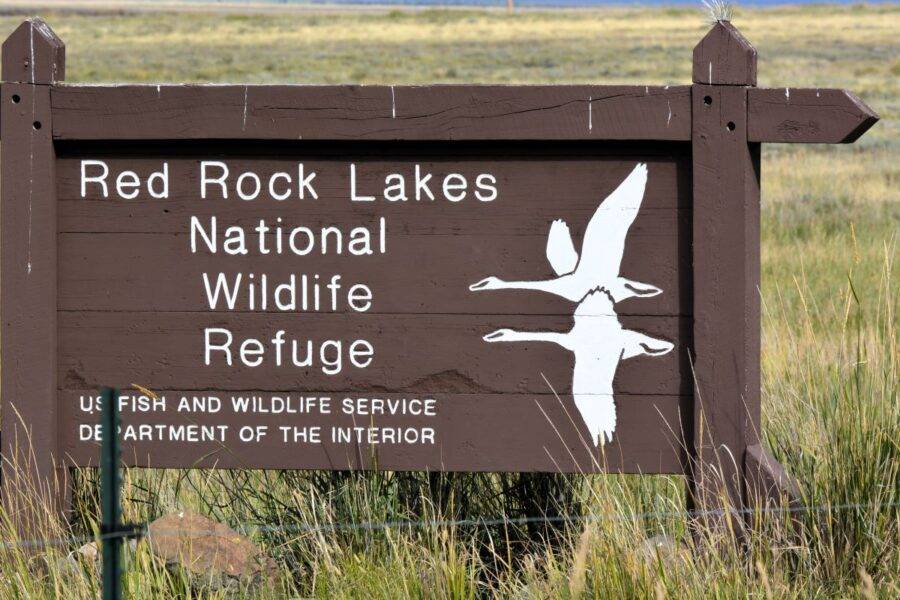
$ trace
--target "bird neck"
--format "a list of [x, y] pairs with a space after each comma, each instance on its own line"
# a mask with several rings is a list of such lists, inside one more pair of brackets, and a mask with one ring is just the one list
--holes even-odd
[[554, 343], [566, 347], [567, 334], [555, 332], [532, 332], [512, 331], [507, 338], [510, 341], [534, 341]]
[[542, 291], [554, 293], [556, 288], [559, 286], [558, 279], [552, 279], [550, 280], [520, 281], [511, 281], [502, 283], [502, 288], [515, 289], [521, 289]]

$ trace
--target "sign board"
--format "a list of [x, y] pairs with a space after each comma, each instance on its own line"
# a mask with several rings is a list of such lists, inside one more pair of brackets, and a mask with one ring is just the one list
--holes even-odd
[[2, 103], [3, 451], [22, 451], [28, 429], [40, 475], [62, 465], [96, 465], [100, 387], [120, 387], [123, 455], [129, 465], [161, 467], [684, 473], [703, 486], [691, 463], [712, 464], [704, 449], [773, 465], [759, 448], [759, 142], [852, 142], [878, 119], [861, 101], [841, 90], [755, 90], [756, 52], [729, 23], [718, 23], [695, 50], [693, 86], [277, 86], [63, 85], [64, 46], [41, 20], [28, 20], [4, 43]]
[[159, 395], [129, 391], [119, 404], [126, 419], [121, 438], [139, 464], [183, 467], [187, 456], [224, 467], [311, 468], [363, 468], [451, 470], [590, 470], [600, 435], [622, 449], [623, 469], [679, 471], [680, 463], [667, 427], [680, 432], [681, 399], [690, 394], [685, 345], [689, 327], [688, 163], [676, 150], [635, 156], [536, 151], [527, 145], [504, 147], [502, 154], [444, 145], [411, 149], [388, 145], [342, 144], [325, 154], [307, 142], [247, 155], [245, 146], [220, 143], [214, 155], [182, 145], [178, 155], [143, 152], [133, 157], [97, 150], [58, 157], [59, 280], [58, 363], [61, 448], [82, 464], [97, 456], [97, 387], [106, 380], [125, 387], [133, 381]]

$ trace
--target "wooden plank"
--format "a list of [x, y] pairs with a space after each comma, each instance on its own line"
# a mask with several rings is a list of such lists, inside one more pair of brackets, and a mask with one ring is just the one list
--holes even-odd
[[[174, 158], [154, 152], [154, 156], [111, 158], [103, 154], [85, 153], [59, 160], [60, 232], [149, 232], [169, 233], [189, 231], [192, 215], [207, 220], [214, 215], [221, 226], [255, 227], [261, 218], [273, 223], [281, 217], [287, 225], [350, 225], [384, 216], [404, 234], [545, 235], [552, 220], [563, 217], [575, 233], [581, 232], [606, 196], [618, 186], [638, 162], [646, 162], [650, 173], [640, 210], [641, 216], [690, 207], [691, 179], [686, 148], [680, 145], [628, 150], [618, 155], [618, 146], [586, 150], [567, 145], [556, 148], [554, 154], [541, 157], [539, 145], [531, 144], [475, 152], [470, 148], [437, 147], [423, 156], [377, 147], [368, 152], [343, 146], [329, 150], [348, 154], [325, 159], [314, 150], [287, 150], [277, 157], [266, 151], [251, 159], [239, 146], [221, 146], [218, 152]], [[112, 188], [104, 198], [101, 185], [87, 185], [82, 198], [80, 180], [81, 160], [103, 160], [109, 167], [110, 181], [125, 168], [138, 174], [142, 182], [168, 164], [170, 184], [168, 198], [155, 199], [142, 187], [134, 199], [116, 198]], [[299, 164], [304, 165], [304, 175], [317, 174], [310, 184], [318, 195], [317, 199], [306, 189], [302, 200], [296, 182], [290, 189], [282, 179], [276, 183], [276, 191], [291, 189], [293, 195], [284, 201], [273, 200], [267, 185], [274, 172], [284, 172], [299, 180]], [[229, 169], [227, 200], [216, 185], [207, 185], [208, 198], [202, 199], [201, 160], [222, 160]], [[448, 201], [441, 191], [441, 182], [450, 173], [462, 174], [471, 185], [464, 200], [457, 202]], [[260, 176], [261, 192], [255, 201], [243, 201], [236, 196], [236, 179], [248, 171]], [[497, 198], [489, 202], [478, 201], [472, 188], [480, 173], [496, 177]], [[384, 200], [385, 177], [395, 173], [404, 177], [408, 201]], [[417, 165], [422, 178], [431, 174], [429, 185], [434, 201], [423, 190], [417, 202], [414, 187]], [[351, 190], [377, 198], [370, 202], [351, 201]], [[356, 187], [351, 187], [350, 165], [356, 165]], [[209, 167], [210, 177], [222, 171]], [[669, 226], [654, 222], [651, 227]], [[439, 158], [433, 153], [447, 151]]]
[[[0, 94], [0, 138], [4, 143], [0, 167], [0, 268], [0, 304], [2, 308], [2, 360], [0, 364], [0, 382], [3, 473], [3, 502], [6, 513], [24, 537], [43, 530], [47, 515], [34, 509], [65, 509], [68, 482], [64, 472], [58, 469], [56, 392], [57, 352], [57, 278], [55, 153], [51, 135], [52, 127], [49, 88], [40, 84], [62, 76], [64, 46], [41, 20], [28, 20], [3, 43], [3, 85]], [[27, 68], [23, 68], [22, 57], [27, 57]]]
[[[244, 290], [231, 310], [223, 299], [217, 299], [215, 311], [250, 311], [273, 312], [281, 311], [272, 298], [276, 285], [293, 284], [298, 310], [305, 297], [312, 313], [311, 293], [303, 293], [303, 282], [320, 281], [322, 286], [338, 275], [342, 288], [334, 311], [329, 299], [319, 311], [354, 312], [345, 300], [349, 287], [359, 282], [374, 290], [370, 313], [469, 314], [506, 314], [513, 305], [516, 313], [572, 315], [573, 303], [555, 295], [506, 290], [477, 294], [468, 287], [492, 273], [513, 280], [550, 279], [556, 277], [545, 257], [546, 233], [534, 235], [475, 236], [469, 235], [391, 235], [389, 253], [368, 257], [322, 256], [310, 261], [287, 255], [223, 257], [207, 253], [191, 255], [189, 234], [127, 234], [69, 233], [59, 235], [59, 310], [142, 311], [211, 311], [206, 285], [215, 286], [220, 276], [232, 287], [239, 278]], [[657, 286], [665, 292], [652, 297], [626, 299], [616, 305], [617, 314], [690, 315], [691, 310], [690, 211], [657, 211], [661, 213], [634, 225], [627, 240], [621, 271], [625, 277]], [[255, 282], [257, 292], [265, 285], [265, 293], [247, 293], [248, 283]]]
[[878, 115], [852, 92], [840, 89], [778, 88], [774, 89], [752, 89], [748, 91], [748, 139], [753, 142], [818, 143], [853, 143], [879, 120]]
[[686, 86], [506, 86], [491, 85], [403, 86], [321, 86], [165, 85], [79, 86], [63, 85], [53, 87], [54, 138], [64, 140], [186, 140], [190, 139], [379, 140], [690, 140], [690, 88]]
[[[569, 396], [538, 395], [441, 393], [425, 398], [434, 400], [433, 415], [361, 415], [360, 408], [372, 406], [358, 399], [412, 399], [410, 395], [305, 392], [303, 396], [317, 398], [309, 414], [268, 414], [235, 412], [230, 393], [212, 392], [223, 403], [219, 412], [176, 412], [181, 397], [207, 397], [205, 393], [157, 390], [158, 395], [165, 398], [165, 411], [131, 412], [128, 404], [123, 411], [123, 425], [149, 425], [153, 428], [123, 430], [123, 461], [134, 466], [302, 469], [344, 469], [375, 468], [387, 470], [589, 472], [605, 469], [633, 473], [678, 473], [683, 471], [682, 417], [687, 412], [687, 399], [670, 396], [625, 396], [617, 399], [620, 421], [615, 440], [601, 450], [587, 441], [589, 436]], [[80, 397], [97, 393], [86, 389], [61, 392], [62, 423], [61, 444], [73, 465], [96, 465], [97, 442], [92, 440], [90, 427], [96, 424], [96, 415], [81, 410]], [[267, 426], [263, 438], [240, 442], [240, 426]], [[333, 426], [343, 431], [355, 426], [366, 430], [343, 441], [332, 441]], [[167, 428], [194, 425], [182, 433], [199, 436], [196, 441], [174, 441], [183, 430]], [[205, 440], [195, 426], [216, 426], [210, 440]], [[272, 394], [258, 392], [241, 396], [257, 395], [268, 406]], [[376, 438], [380, 443], [369, 443], [369, 428], [377, 428]], [[300, 407], [300, 393], [291, 392], [295, 411]], [[319, 427], [319, 443], [310, 441], [315, 426]], [[382, 433], [381, 428], [401, 429], [400, 433]], [[328, 397], [329, 413], [319, 412]], [[400, 444], [391, 441], [398, 438], [417, 442]]]
[[[133, 383], [162, 389], [277, 390], [311, 389], [329, 391], [352, 389], [376, 391], [494, 393], [549, 393], [545, 377], [561, 395], [571, 390], [574, 356], [554, 343], [486, 343], [482, 337], [501, 328], [534, 331], [567, 332], [572, 326], [572, 316], [480, 315], [385, 315], [363, 314], [349, 318], [341, 314], [203, 313], [59, 312], [59, 384], [62, 389], [95, 389], [108, 382], [122, 388]], [[621, 316], [621, 326], [675, 343], [675, 349], [664, 356], [634, 358], [620, 362], [612, 386], [616, 393], [684, 395], [691, 392], [686, 350], [690, 343], [690, 318], [682, 317]], [[212, 352], [209, 365], [204, 364], [204, 329], [223, 328], [232, 333], [232, 366], [224, 352]], [[262, 364], [252, 368], [239, 361], [238, 347], [247, 337], [259, 338], [266, 346]], [[348, 357], [349, 347], [354, 340], [367, 340], [375, 350], [371, 364], [363, 368], [354, 367]], [[332, 339], [341, 341], [340, 369], [328, 369], [321, 358], [321, 344]], [[293, 339], [299, 340], [298, 357], [307, 357], [307, 339], [312, 341], [312, 365], [297, 368], [291, 363]], [[281, 365], [277, 366], [276, 346], [270, 343], [278, 330], [285, 330]], [[326, 359], [333, 362], [338, 353], [332, 345], [325, 348]], [[227, 334], [213, 333], [212, 344], [224, 342]], [[616, 319], [608, 315], [596, 319]]]

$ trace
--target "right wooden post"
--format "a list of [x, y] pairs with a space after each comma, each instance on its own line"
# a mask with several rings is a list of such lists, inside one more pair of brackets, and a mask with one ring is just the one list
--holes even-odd
[[760, 144], [748, 142], [748, 89], [756, 84], [756, 50], [729, 22], [718, 22], [694, 49], [692, 98], [694, 347], [693, 365], [695, 381], [693, 449], [689, 496], [693, 507], [702, 513], [702, 521], [716, 529], [726, 526], [740, 531], [741, 519], [730, 518], [738, 513], [720, 509], [739, 509], [745, 505], [743, 466], [747, 448], [758, 444], [760, 421]]
[[756, 89], [757, 52], [730, 22], [719, 20], [694, 49], [692, 97], [693, 255], [693, 373], [695, 381], [691, 462], [689, 472], [689, 499], [706, 531], [728, 529], [739, 535], [754, 516], [746, 508], [798, 506], [801, 495], [797, 484], [760, 443], [760, 143], [852, 143], [878, 121], [878, 115], [850, 91], [835, 89]]

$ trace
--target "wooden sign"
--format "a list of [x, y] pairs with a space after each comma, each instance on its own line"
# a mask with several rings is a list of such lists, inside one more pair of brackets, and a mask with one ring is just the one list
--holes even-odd
[[[34, 451], [33, 470], [44, 481], [74, 465], [97, 465], [100, 387], [120, 387], [123, 455], [129, 465], [163, 467], [689, 473], [695, 499], [704, 502], [705, 469], [727, 453], [729, 490], [739, 504], [749, 491], [785, 488], [776, 464], [759, 446], [759, 142], [852, 142], [878, 118], [848, 91], [755, 88], [756, 52], [728, 22], [718, 23], [695, 49], [692, 86], [349, 86], [63, 85], [64, 46], [42, 20], [25, 21], [3, 45], [2, 128], [2, 438], [4, 453]], [[7, 492], [18, 477], [7, 472]]]

